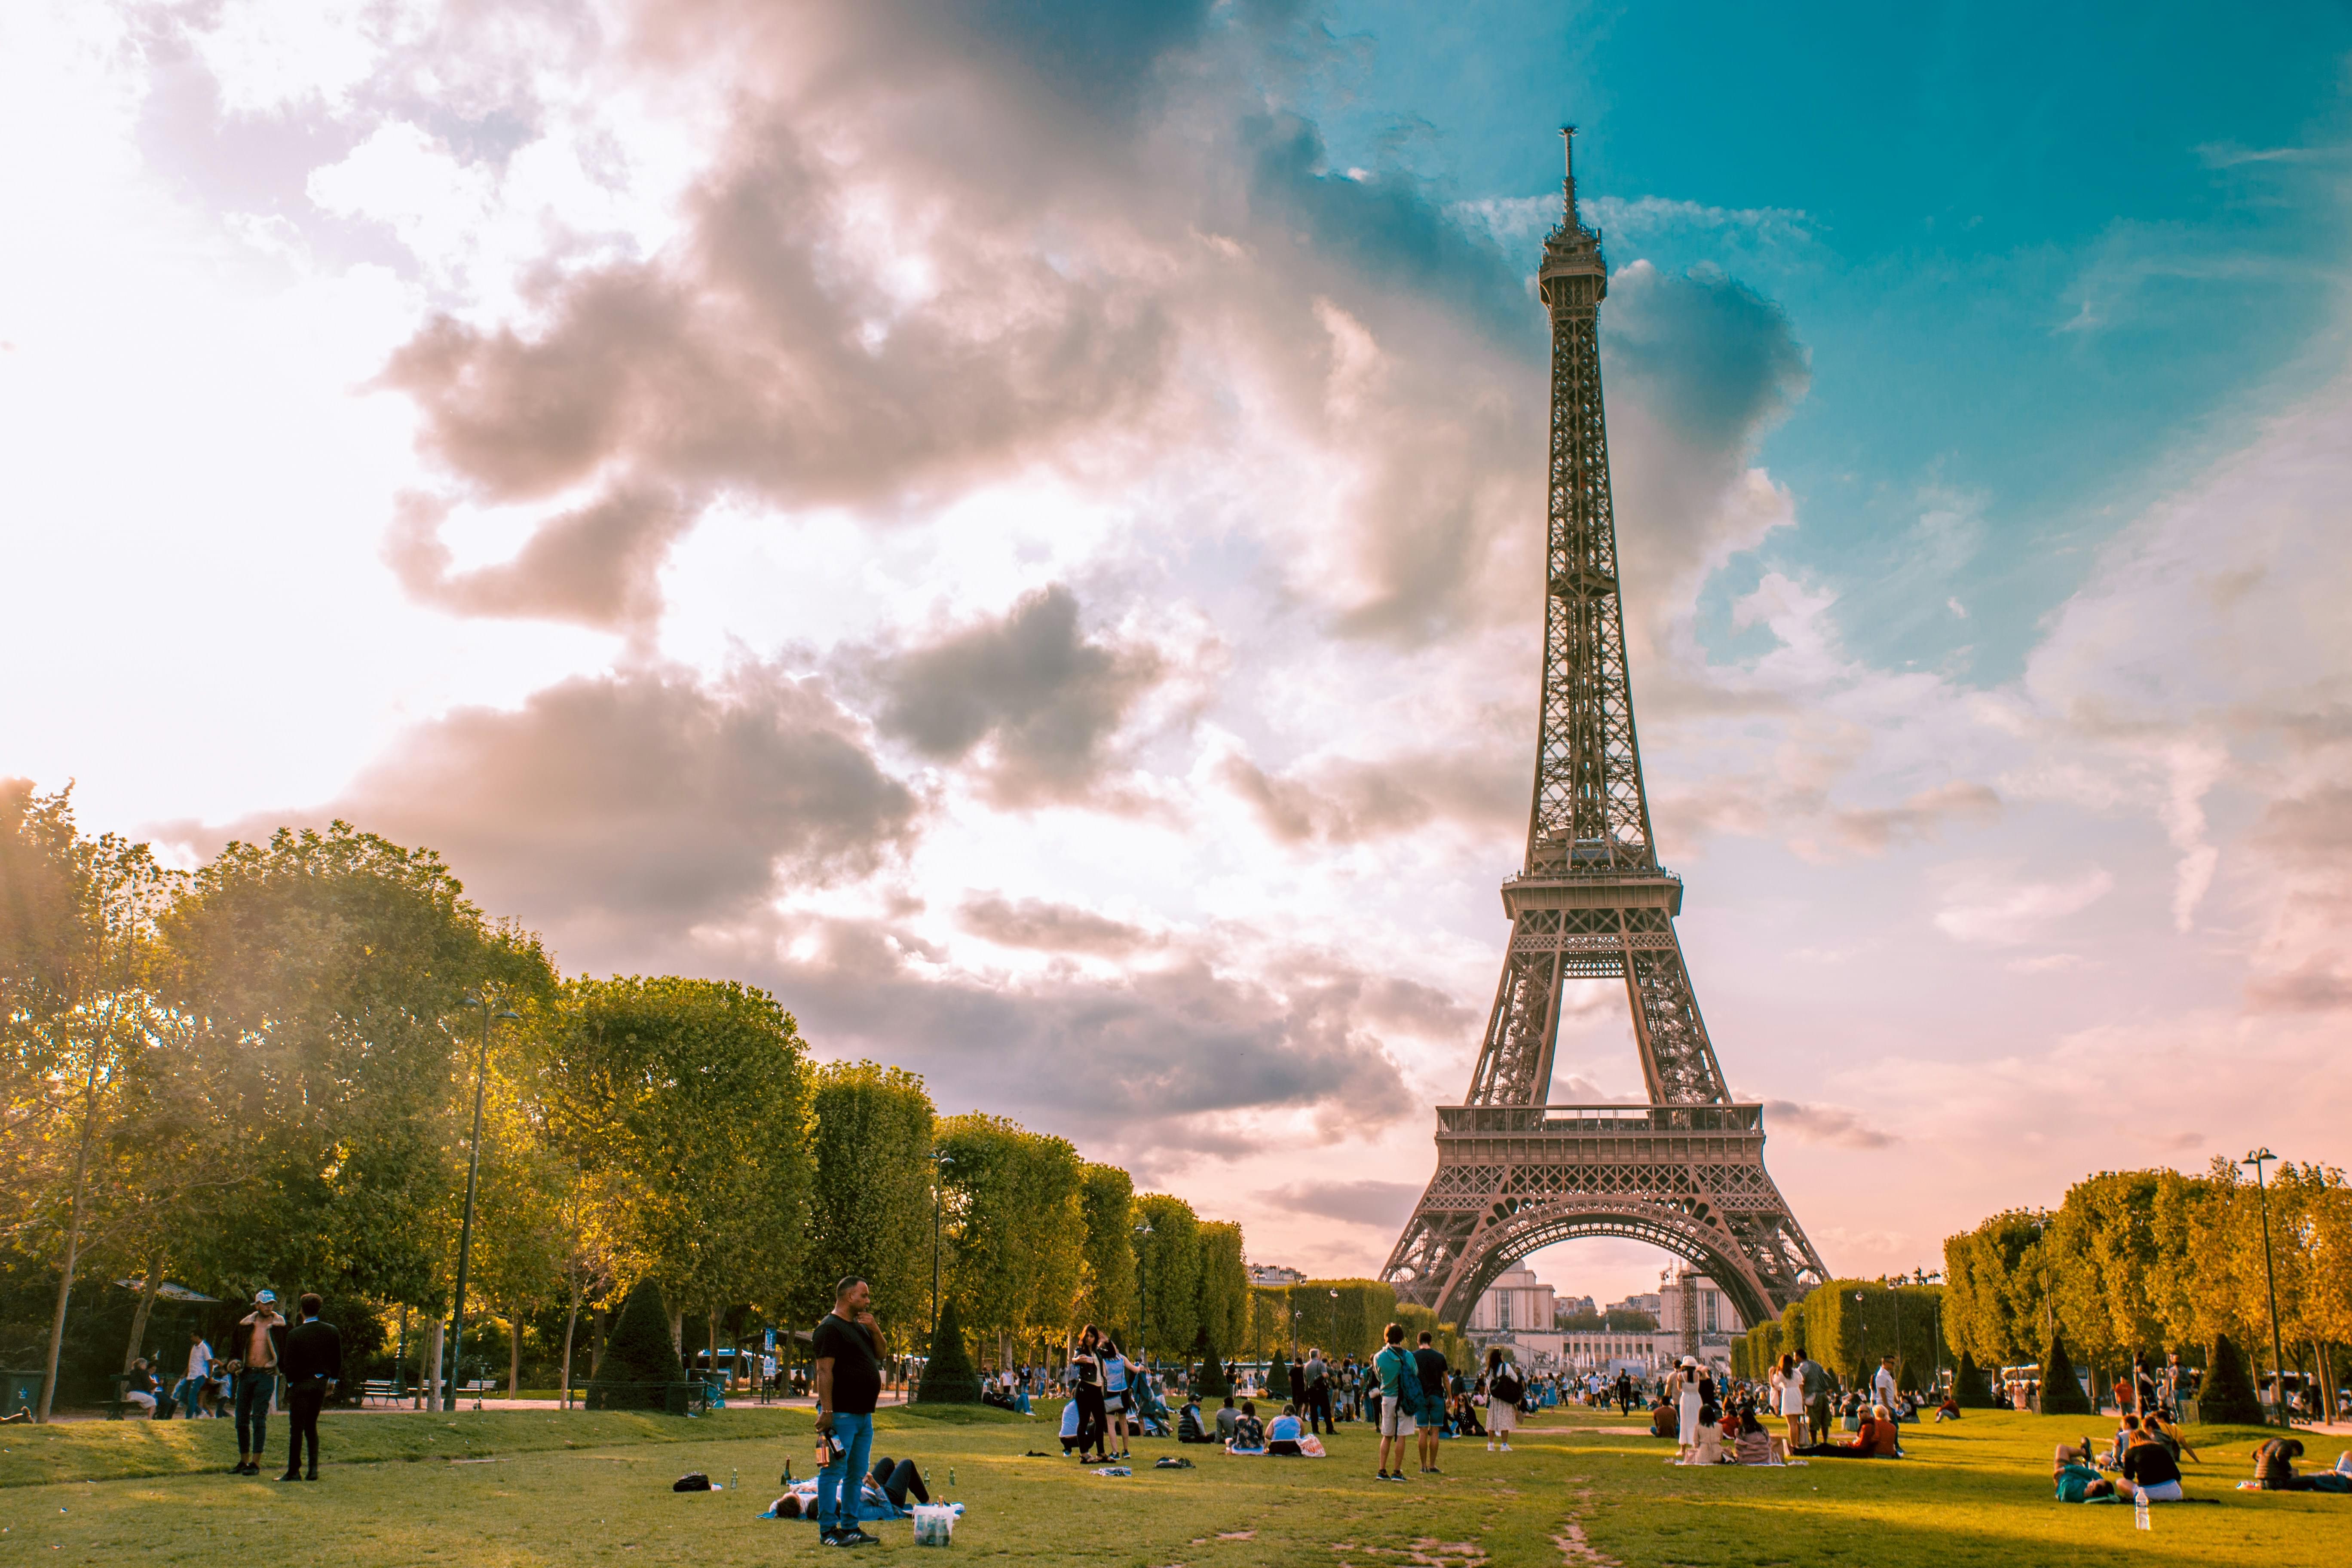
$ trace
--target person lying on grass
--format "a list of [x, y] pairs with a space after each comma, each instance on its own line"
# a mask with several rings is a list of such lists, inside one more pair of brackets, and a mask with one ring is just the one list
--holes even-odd
[[1869, 1458], [1902, 1458], [1898, 1429], [1885, 1405], [1873, 1405], [1862, 1418], [1853, 1440], [1845, 1444], [1818, 1443], [1791, 1452], [1809, 1457]]
[[2053, 1474], [2056, 1500], [2067, 1503], [2080, 1503], [2117, 1500], [2117, 1483], [2105, 1478], [2091, 1465], [2086, 1452], [2071, 1445], [2060, 1444], [2054, 1450]]

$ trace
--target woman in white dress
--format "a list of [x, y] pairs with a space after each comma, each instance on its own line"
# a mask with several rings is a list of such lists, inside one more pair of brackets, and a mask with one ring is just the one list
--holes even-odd
[[1806, 1412], [1801, 1379], [1797, 1370], [1797, 1359], [1793, 1353], [1784, 1353], [1776, 1371], [1776, 1381], [1779, 1385], [1778, 1411], [1785, 1418], [1787, 1426], [1787, 1447], [1790, 1450], [1805, 1446], [1804, 1426]]
[[1703, 1403], [1700, 1389], [1700, 1371], [1695, 1357], [1684, 1356], [1674, 1380], [1676, 1392], [1678, 1447], [1696, 1448]]

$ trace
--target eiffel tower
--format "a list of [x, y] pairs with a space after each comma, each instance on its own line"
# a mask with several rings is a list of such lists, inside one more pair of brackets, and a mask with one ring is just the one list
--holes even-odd
[[[1524, 867], [1501, 890], [1512, 931], [1494, 1006], [1464, 1104], [1437, 1108], [1437, 1169], [1382, 1272], [1400, 1296], [1460, 1324], [1497, 1273], [1521, 1258], [1560, 1240], [1594, 1237], [1636, 1237], [1690, 1260], [1717, 1282], [1748, 1325], [1766, 1321], [1827, 1275], [1764, 1165], [1760, 1106], [1732, 1101], [1700, 1015], [1675, 931], [1684, 885], [1657, 860], [1638, 752], [1624, 646], [1598, 349], [1598, 311], [1607, 286], [1599, 235], [1577, 217], [1570, 128], [1564, 216], [1544, 245], [1538, 283], [1553, 331], [1544, 665], [1533, 803]], [[1647, 1105], [1548, 1105], [1564, 983], [1585, 977], [1623, 977], [1646, 1089]]]

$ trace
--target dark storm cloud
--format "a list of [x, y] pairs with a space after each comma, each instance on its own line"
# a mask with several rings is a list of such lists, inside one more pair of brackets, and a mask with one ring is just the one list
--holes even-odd
[[1223, 784], [1252, 806], [1269, 833], [1288, 843], [1352, 844], [1412, 831], [1440, 818], [1489, 827], [1504, 827], [1525, 816], [1522, 771], [1496, 757], [1406, 753], [1372, 763], [1337, 758], [1288, 774], [1272, 774], [1241, 755], [1227, 756], [1218, 769]]
[[543, 522], [514, 559], [493, 566], [453, 574], [451, 552], [439, 535], [449, 508], [436, 499], [412, 493], [401, 497], [383, 553], [404, 589], [418, 601], [468, 615], [546, 618], [611, 629], [648, 627], [657, 619], [661, 606], [654, 578], [671, 543], [692, 522], [693, 510], [672, 494], [624, 489]]
[[1371, 1025], [1397, 999], [1381, 994], [1382, 980], [1303, 955], [1280, 965], [1280, 988], [1179, 951], [1169, 963], [1109, 980], [1065, 973], [1014, 983], [937, 972], [911, 962], [919, 948], [886, 922], [793, 919], [772, 935], [744, 934], [722, 955], [729, 971], [760, 978], [791, 1006], [821, 1052], [836, 1057], [879, 1054], [925, 1076], [943, 1110], [981, 1104], [1101, 1150], [1198, 1149], [1221, 1135], [1222, 1118], [1248, 1111], [1311, 1111], [1334, 1135], [1378, 1128], [1414, 1110], [1417, 1105]]
[[[398, 841], [439, 849], [483, 908], [517, 916], [560, 940], [598, 941], [616, 931], [641, 941], [698, 921], [738, 914], [768, 892], [780, 874], [809, 882], [868, 872], [911, 836], [918, 802], [869, 755], [856, 726], [816, 682], [747, 667], [714, 688], [677, 672], [645, 671], [569, 680], [535, 693], [518, 710], [463, 709], [407, 731], [335, 802], [300, 820], [339, 816]], [[264, 837], [281, 819], [257, 817], [236, 826], [238, 837]]]
[[1109, 760], [1109, 743], [1133, 706], [1161, 677], [1163, 664], [1155, 650], [1087, 639], [1080, 628], [1078, 601], [1059, 584], [1024, 596], [1002, 617], [983, 620], [914, 647], [862, 654], [849, 661], [879, 697], [878, 727], [935, 762], [960, 763], [984, 750], [980, 770], [992, 798], [1008, 806], [1079, 798], [1098, 780]]
[[1650, 407], [1684, 438], [1699, 447], [1738, 452], [1767, 425], [1801, 399], [1809, 383], [1809, 362], [1787, 315], [1778, 305], [1722, 273], [1706, 268], [1677, 277], [1645, 268], [1625, 271], [1613, 280], [1606, 313], [1607, 378], [1612, 395], [1629, 394]]
[[1262, 1199], [1273, 1205], [1322, 1217], [1388, 1231], [1401, 1229], [1423, 1189], [1416, 1184], [1360, 1180], [1346, 1182], [1307, 1182], [1290, 1184], [1259, 1194]]
[[1158, 939], [1145, 930], [1074, 906], [1040, 900], [1008, 900], [992, 895], [966, 900], [957, 913], [962, 928], [998, 945], [1055, 952], [1120, 956], [1154, 944]]

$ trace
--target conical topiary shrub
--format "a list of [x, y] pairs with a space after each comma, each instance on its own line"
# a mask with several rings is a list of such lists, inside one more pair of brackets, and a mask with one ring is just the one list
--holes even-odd
[[2095, 1412], [2077, 1378], [2058, 1331], [2054, 1327], [2041, 1363], [2040, 1414], [2046, 1415], [2091, 1415]]
[[1203, 1331], [1195, 1346], [1200, 1365], [1192, 1381], [1192, 1392], [1204, 1401], [1222, 1398], [1232, 1391], [1224, 1373], [1223, 1365], [1213, 1344]]
[[1291, 1396], [1291, 1376], [1289, 1368], [1277, 1351], [1271, 1362], [1265, 1385], [1267, 1397], [1271, 1400], [1288, 1400]]
[[685, 1382], [684, 1367], [670, 1337], [668, 1311], [657, 1284], [648, 1278], [632, 1286], [606, 1345], [605, 1352], [587, 1392], [587, 1408], [592, 1410], [666, 1409], [668, 1385]]
[[960, 1319], [951, 1299], [942, 1305], [930, 1352], [918, 1385], [916, 1401], [924, 1404], [981, 1404], [980, 1379], [964, 1346]]
[[1955, 1399], [1961, 1407], [1969, 1409], [1993, 1407], [1994, 1402], [1986, 1376], [1974, 1362], [1971, 1355], [1963, 1353], [1955, 1374]]
[[2209, 1357], [2207, 1370], [2197, 1396], [2200, 1423], [2261, 1425], [2264, 1414], [2244, 1358], [2229, 1336], [2218, 1336]]

